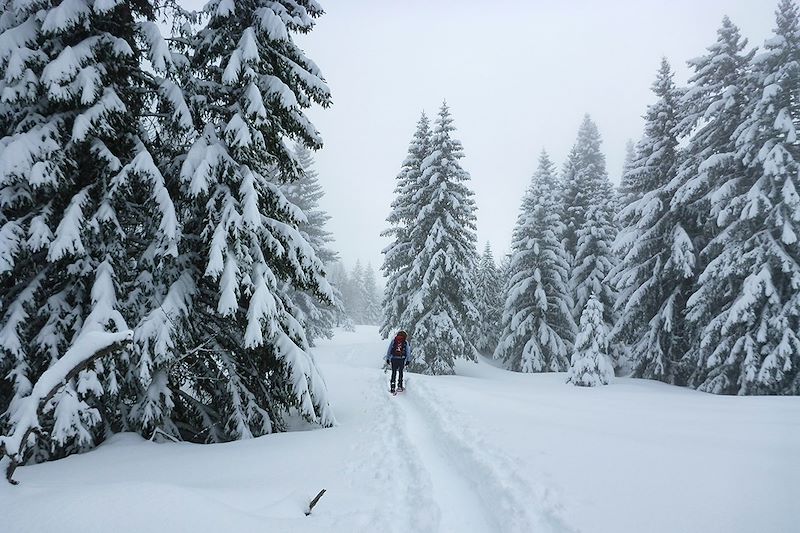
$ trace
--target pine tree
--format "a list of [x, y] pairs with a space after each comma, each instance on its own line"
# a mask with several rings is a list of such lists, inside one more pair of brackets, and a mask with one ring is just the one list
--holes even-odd
[[[500, 292], [500, 306], [501, 304], [498, 334], [498, 347], [500, 342], [500, 336], [502, 335], [504, 326], [503, 315], [506, 300], [510, 286], [512, 273], [511, 268], [512, 253], [510, 252], [503, 255], [498, 268], [499, 282], [501, 288]], [[495, 347], [495, 351], [491, 354], [494, 359], [497, 354], [497, 347]]]
[[511, 370], [526, 372], [565, 371], [568, 366], [568, 360], [576, 327], [571, 314], [572, 303], [568, 286], [569, 263], [561, 238], [564, 227], [560, 217], [560, 204], [553, 164], [543, 151], [539, 159], [539, 166], [523, 199], [513, 236], [509, 283], [505, 290], [505, 306], [502, 319], [503, 329], [494, 357], [504, 360]]
[[[736, 131], [736, 153], [725, 166], [726, 174], [706, 197], [718, 229], [708, 246], [710, 260], [700, 277], [697, 291], [689, 301], [690, 317], [703, 326], [695, 382], [701, 391], [735, 394], [800, 394], [800, 244], [797, 239], [800, 234], [800, 145], [797, 138], [800, 125], [800, 29], [797, 6], [790, 0], [782, 0], [776, 13], [775, 35], [765, 43], [765, 52], [754, 60], [748, 85], [731, 79], [723, 88], [722, 99], [736, 88], [748, 92], [734, 99], [735, 108], [744, 119]], [[737, 114], [724, 121], [723, 126], [732, 125]]]
[[[594, 293], [604, 306], [613, 306], [616, 300], [616, 294], [608, 277], [614, 267], [615, 257], [612, 251], [612, 247], [617, 231], [613, 221], [614, 216], [613, 191], [609, 182], [602, 184], [599, 202], [589, 206], [586, 212], [586, 218], [578, 232], [577, 249], [570, 280], [574, 303], [573, 315], [577, 317], [581, 308], [588, 301], [590, 294]], [[610, 309], [605, 312], [605, 322], [608, 328], [613, 324], [613, 313]]]
[[[295, 178], [299, 167], [283, 140], [294, 139], [318, 147], [319, 137], [300, 110], [314, 101], [326, 106], [330, 96], [316, 66], [294, 45], [290, 33], [308, 31], [320, 10], [313, 2], [257, 2], [232, 9], [230, 2], [212, 1], [205, 7], [209, 23], [195, 36], [191, 25], [183, 25], [186, 35], [167, 44], [155, 22], [150, 1], [73, 2], [0, 2], [0, 53], [2, 103], [0, 107], [0, 195], [4, 196], [0, 225], [0, 274], [3, 278], [0, 368], [11, 382], [0, 387], [0, 405], [7, 414], [0, 449], [17, 462], [59, 456], [90, 447], [111, 430], [134, 429], [149, 437], [159, 433], [203, 442], [241, 438], [286, 428], [283, 416], [290, 409], [321, 425], [333, 423], [323, 382], [306, 350], [307, 340], [290, 298], [279, 287], [287, 282], [324, 299], [331, 296], [318, 258], [298, 228], [304, 216], [267, 177], [276, 167], [287, 178]], [[23, 449], [37, 435], [45, 435], [50, 442], [36, 442], [32, 452]], [[45, 398], [48, 412], [38, 413]]]
[[361, 325], [369, 324], [367, 313], [368, 300], [365, 279], [365, 269], [360, 260], [357, 260], [351, 273], [350, 278], [348, 312], [355, 323]]
[[676, 362], [681, 360], [688, 346], [688, 333], [685, 327], [686, 302], [694, 281], [696, 259], [692, 241], [688, 236], [678, 211], [671, 210], [669, 203], [674, 194], [674, 180], [679, 164], [678, 141], [676, 126], [678, 119], [678, 103], [681, 96], [673, 81], [673, 72], [664, 58], [652, 88], [657, 100], [647, 110], [644, 136], [637, 145], [635, 160], [630, 163], [627, 173], [630, 193], [635, 200], [619, 212], [618, 222], [621, 227], [614, 249], [621, 258], [611, 277], [620, 294], [616, 304], [619, 318], [612, 332], [613, 339], [626, 346], [634, 376], [671, 382], [682, 381]]
[[591, 205], [595, 205], [599, 200], [597, 196], [603, 189], [603, 184], [608, 182], [604, 153], [600, 151], [601, 138], [597, 127], [588, 114], [584, 118], [578, 132], [577, 139], [570, 152], [563, 173], [563, 197], [565, 233], [564, 237], [566, 250], [573, 259], [576, 255], [578, 246], [578, 232], [585, 222], [588, 211]]
[[618, 190], [617, 196], [620, 209], [624, 209], [634, 201], [639, 199], [634, 193], [635, 181], [631, 175], [631, 170], [636, 159], [637, 159], [635, 146], [632, 140], [628, 140], [626, 144], [626, 153], [621, 176], [620, 184]]
[[[299, 229], [302, 236], [312, 247], [317, 257], [326, 265], [339, 259], [336, 253], [330, 246], [333, 236], [324, 228], [330, 216], [319, 208], [319, 200], [324, 196], [324, 192], [318, 180], [318, 175], [313, 166], [314, 162], [310, 151], [299, 143], [295, 148], [295, 155], [304, 173], [296, 180], [281, 184], [281, 188], [288, 201], [297, 206], [305, 216], [305, 221], [300, 222]], [[312, 346], [315, 338], [332, 338], [337, 319], [337, 313], [344, 312], [340, 291], [331, 284], [331, 302], [320, 301], [313, 293], [295, 290], [289, 283], [284, 282], [284, 288], [302, 315], [302, 320], [308, 341]], [[326, 279], [330, 280], [326, 274]]]
[[483, 353], [493, 353], [497, 345], [501, 324], [503, 302], [502, 297], [503, 291], [502, 280], [494, 260], [489, 242], [487, 240], [480, 262], [477, 266], [476, 273], [476, 306], [480, 317], [478, 325], [476, 348]]
[[[700, 289], [688, 298], [686, 315], [691, 339], [684, 360], [690, 385], [701, 386], [706, 379], [707, 372], [717, 366], [715, 360], [728, 358], [728, 354], [722, 355], [728, 345], [726, 335], [720, 335], [721, 330], [712, 326], [721, 311], [725, 311], [724, 295], [706, 293], [707, 279], [725, 245], [718, 224], [723, 213], [722, 206], [736, 194], [741, 185], [744, 171], [742, 160], [736, 155], [735, 132], [744, 119], [752, 88], [750, 64], [754, 52], [745, 52], [747, 41], [741, 37], [738, 29], [726, 16], [717, 34], [717, 41], [708, 48], [708, 53], [690, 62], [695, 71], [680, 102], [678, 133], [688, 137], [682, 160], [677, 173], [671, 207], [679, 216], [686, 235], [681, 237], [680, 254], [689, 254], [691, 249], [699, 251], [695, 272], [707, 272], [698, 279]], [[730, 392], [732, 384], [719, 382], [719, 386], [702, 388], [719, 392]], [[721, 293], [730, 293], [727, 284]]]
[[581, 316], [580, 325], [580, 330], [576, 338], [574, 351], [572, 355], [567, 382], [577, 386], [596, 386], [609, 384], [615, 374], [609, 359], [607, 332], [604, 322], [602, 304], [595, 296], [591, 295]]
[[187, 284], [191, 285], [188, 316], [182, 324], [182, 356], [163, 363], [170, 368], [171, 416], [181, 422], [181, 438], [204, 441], [242, 439], [286, 429], [286, 416], [290, 409], [311, 422], [327, 425], [334, 423], [325, 385], [310, 355], [301, 313], [285, 289], [288, 285], [328, 303], [333, 296], [320, 259], [299, 228], [305, 216], [283, 193], [273, 178], [275, 172], [285, 181], [297, 180], [303, 173], [288, 140], [318, 149], [322, 139], [302, 111], [314, 102], [324, 106], [330, 103], [330, 94], [317, 66], [295, 45], [292, 34], [309, 32], [321, 9], [312, 1], [259, 1], [234, 3], [223, 0], [211, 0], [203, 10], [205, 24], [196, 32], [185, 36], [188, 69], [182, 82], [195, 121], [186, 153], [177, 155], [169, 167], [179, 177], [181, 186]]
[[348, 275], [341, 261], [337, 260], [326, 265], [326, 271], [331, 284], [335, 290], [335, 298], [340, 299], [340, 305], [335, 306], [335, 326], [340, 327], [348, 331], [354, 331], [354, 325], [350, 317], [347, 312], [346, 295], [349, 279]]
[[[637, 158], [635, 145], [631, 139], [626, 142], [626, 152], [620, 184], [617, 190], [616, 199], [617, 207], [614, 220], [617, 227], [620, 232], [625, 229], [626, 223], [622, 218], [628, 206], [641, 198], [641, 191], [635, 191], [636, 185], [632, 173]], [[617, 356], [617, 364], [623, 374], [630, 373], [629, 363], [631, 358], [630, 351], [630, 342], [623, 341], [616, 344]], [[618, 260], [614, 271], [620, 267], [620, 260], [626, 256], [632, 246], [631, 242], [620, 242], [621, 233], [618, 233], [613, 249], [615, 256]], [[612, 271], [609, 280], [617, 291], [617, 283], [613, 278], [616, 272]], [[617, 311], [620, 307], [620, 300], [624, 296], [619, 293], [614, 307]]]
[[409, 147], [407, 156], [396, 179], [395, 195], [387, 221], [391, 227], [381, 234], [392, 238], [392, 243], [383, 250], [384, 258], [382, 269], [387, 279], [382, 306], [384, 315], [380, 330], [383, 337], [388, 337], [393, 331], [404, 326], [400, 322], [405, 313], [411, 288], [407, 281], [414, 258], [414, 252], [412, 248], [411, 232], [417, 218], [418, 212], [415, 194], [420, 187], [419, 181], [422, 174], [421, 165], [430, 152], [431, 134], [427, 117], [423, 111]]
[[361, 324], [361, 320], [359, 303], [360, 299], [359, 282], [355, 277], [358, 271], [355, 267], [353, 272], [348, 272], [344, 265], [340, 264], [341, 270], [340, 275], [337, 276], [336, 282], [341, 292], [345, 316], [347, 321], [351, 324]]
[[475, 211], [474, 194], [466, 185], [470, 175], [461, 168], [459, 161], [464, 157], [461, 142], [451, 136], [455, 129], [447, 105], [443, 103], [436, 122], [430, 152], [421, 165], [422, 174], [415, 197], [416, 224], [411, 228], [411, 245], [414, 261], [408, 275], [407, 284], [412, 290], [408, 299], [408, 306], [400, 322], [405, 325], [414, 344], [416, 370], [428, 374], [453, 374], [456, 358], [475, 360], [476, 352], [471, 336], [478, 320], [472, 276], [476, 260]]
[[[0, 92], [4, 96], [0, 111], [0, 227], [0, 340], [0, 374], [9, 382], [0, 388], [0, 411], [5, 412], [1, 449], [12, 458], [12, 466], [29, 459], [42, 460], [88, 449], [126, 423], [119, 404], [130, 369], [132, 332], [144, 313], [136, 298], [139, 285], [161, 274], [144, 268], [146, 261], [169, 264], [176, 255], [180, 232], [172, 199], [151, 152], [151, 140], [142, 126], [144, 110], [161, 105], [155, 77], [141, 67], [144, 52], [157, 64], [159, 37], [151, 2], [93, 2], [78, 0], [70, 2], [0, 2]], [[44, 413], [40, 413], [40, 402], [49, 397]]]
[[613, 306], [616, 300], [615, 292], [606, 278], [613, 268], [615, 259], [611, 249], [616, 233], [614, 222], [615, 205], [613, 188], [610, 183], [605, 168], [605, 157], [600, 150], [601, 139], [596, 126], [587, 114], [580, 128], [577, 140], [571, 152], [566, 166], [564, 189], [564, 209], [566, 216], [565, 246], [572, 261], [572, 268], [569, 283], [573, 301], [573, 319], [578, 320], [590, 296], [593, 292], [603, 305], [605, 326], [610, 329], [613, 323]]
[[511, 273], [511, 265], [512, 253], [507, 253], [503, 255], [498, 268], [499, 277], [502, 289], [501, 293], [506, 294], [510, 283]]
[[377, 286], [375, 271], [369, 262], [364, 270], [363, 279], [363, 285], [365, 301], [364, 313], [365, 323], [371, 325], [378, 325], [382, 323], [383, 317], [381, 306], [380, 295]]
[[[738, 28], [725, 16], [717, 33], [717, 41], [708, 48], [709, 53], [688, 62], [696, 73], [690, 78], [688, 88], [681, 97], [677, 133], [688, 138], [687, 148], [678, 173], [676, 195], [672, 202], [673, 208], [690, 208], [697, 220], [695, 232], [701, 240], [705, 236], [702, 248], [717, 233], [715, 222], [718, 212], [712, 208], [710, 200], [713, 190], [729, 196], [736, 181], [742, 172], [742, 165], [735, 156], [734, 133], [742, 121], [748, 95], [749, 64], [755, 52], [744, 52], [748, 40], [741, 38]], [[714, 253], [710, 250], [702, 250], [704, 257]]]

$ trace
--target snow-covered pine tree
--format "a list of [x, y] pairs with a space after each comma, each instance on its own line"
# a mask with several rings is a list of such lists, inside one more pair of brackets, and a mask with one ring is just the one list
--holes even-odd
[[326, 271], [331, 284], [336, 294], [333, 296], [339, 298], [341, 305], [336, 307], [335, 311], [335, 326], [340, 327], [348, 331], [354, 331], [354, 324], [347, 312], [345, 295], [349, 282], [349, 277], [344, 266], [339, 259], [326, 265]]
[[[129, 371], [130, 354], [120, 351], [121, 343], [129, 344], [142, 311], [131, 296], [140, 280], [157, 274], [143, 272], [139, 258], [145, 253], [157, 261], [169, 262], [176, 255], [180, 231], [172, 198], [149, 150], [150, 140], [141, 127], [143, 115], [158, 99], [153, 77], [141, 67], [143, 51], [158, 58], [158, 29], [151, 21], [154, 7], [147, 0], [95, 2], [76, 0], [68, 2], [0, 2], [0, 94], [0, 163], [0, 273], [2, 289], [0, 296], [0, 373], [7, 383], [0, 387], [0, 411], [4, 411], [2, 447], [15, 463], [57, 457], [94, 446], [110, 430], [119, 429], [125, 422], [120, 400]], [[39, 402], [49, 397], [42, 414]]]
[[586, 115], [578, 133], [578, 137], [566, 165], [564, 190], [564, 210], [566, 218], [565, 245], [572, 262], [569, 284], [573, 302], [573, 317], [577, 322], [592, 292], [599, 299], [603, 307], [606, 327], [610, 329], [613, 323], [613, 307], [616, 300], [616, 294], [607, 278], [613, 267], [616, 259], [611, 249], [617, 233], [614, 218], [616, 205], [613, 188], [608, 178], [605, 166], [605, 157], [600, 150], [601, 139], [595, 123]]
[[421, 168], [422, 162], [430, 152], [431, 134], [428, 118], [423, 111], [418, 123], [400, 172], [396, 179], [395, 194], [387, 221], [391, 226], [381, 234], [391, 238], [392, 242], [383, 250], [384, 260], [382, 267], [386, 280], [382, 307], [384, 313], [380, 331], [385, 339], [398, 329], [405, 327], [400, 321], [407, 306], [410, 289], [407, 283], [408, 275], [414, 259], [414, 253], [412, 249], [411, 230], [418, 213], [418, 206], [414, 196], [420, 186], [419, 180], [422, 174]]
[[[503, 255], [498, 268], [498, 272], [502, 289], [501, 294], [505, 295], [507, 291], [509, 284], [511, 276], [511, 263], [512, 255], [510, 252]], [[504, 297], [500, 299], [504, 300]], [[503, 301], [503, 307], [505, 302]]]
[[[743, 161], [736, 155], [735, 132], [745, 118], [748, 102], [753, 92], [750, 64], [754, 52], [746, 52], [747, 41], [741, 37], [737, 27], [725, 16], [717, 33], [717, 39], [705, 55], [689, 62], [695, 71], [680, 102], [678, 133], [688, 137], [676, 178], [670, 187], [674, 192], [670, 208], [677, 213], [686, 234], [682, 241], [683, 254], [689, 253], [690, 247], [699, 252], [695, 272], [705, 272], [711, 264], [720, 265], [715, 261], [726, 245], [725, 239], [720, 237], [719, 223], [726, 203], [739, 193], [744, 173]], [[729, 354], [724, 354], [727, 344], [721, 329], [710, 325], [725, 311], [724, 294], [731, 294], [726, 281], [720, 294], [708, 294], [709, 300], [697, 293], [689, 297], [687, 317], [691, 340], [684, 361], [690, 376], [689, 385], [700, 386], [705, 382], [708, 372], [714, 368], [716, 358], [726, 359]], [[734, 384], [717, 387], [716, 392], [730, 392]]]
[[184, 328], [188, 349], [179, 363], [187, 383], [172, 391], [184, 438], [205, 441], [241, 439], [286, 429], [286, 414], [292, 411], [310, 421], [324, 425], [334, 423], [325, 385], [311, 356], [301, 317], [283, 283], [328, 302], [333, 297], [320, 259], [299, 229], [305, 215], [289, 201], [270, 176], [275, 171], [287, 182], [301, 177], [301, 169], [288, 140], [318, 149], [322, 139], [302, 110], [315, 102], [326, 107], [331, 96], [319, 70], [294, 42], [293, 34], [309, 32], [322, 9], [311, 0], [262, 0], [234, 3], [227, 0], [211, 0], [203, 9], [204, 25], [188, 37], [191, 71], [184, 87], [194, 111], [196, 131], [178, 170], [185, 196], [181, 209], [185, 216], [184, 231], [193, 289], [191, 318]]
[[[318, 258], [326, 265], [338, 260], [338, 254], [330, 247], [334, 237], [326, 230], [325, 226], [330, 217], [326, 212], [320, 209], [319, 202], [324, 195], [324, 191], [318, 180], [318, 174], [313, 167], [314, 163], [311, 152], [301, 144], [296, 144], [294, 153], [303, 171], [299, 178], [293, 181], [286, 181], [281, 184], [281, 189], [288, 200], [299, 208], [305, 216], [305, 220], [300, 222], [299, 229], [302, 236], [312, 247]], [[331, 301], [327, 302], [321, 300], [311, 292], [295, 290], [289, 282], [284, 282], [284, 288], [288, 293], [303, 317], [302, 322], [305, 328], [308, 341], [312, 346], [316, 338], [331, 338], [337, 321], [337, 314], [343, 312], [343, 305], [340, 292], [334, 284], [330, 283], [332, 288]]]
[[[620, 218], [626, 207], [641, 197], [634, 191], [635, 181], [631, 173], [636, 157], [636, 150], [633, 141], [629, 139], [626, 144], [626, 153], [619, 185], [616, 192], [617, 207], [614, 221], [620, 231], [624, 226]], [[617, 364], [622, 374], [630, 374], [630, 343], [624, 342], [615, 343]], [[618, 243], [620, 234], [618, 233], [616, 241], [612, 248], [618, 261], [615, 266], [619, 267], [620, 259], [625, 257], [631, 247], [630, 243]], [[619, 290], [614, 281], [612, 272], [609, 279], [616, 290]], [[619, 301], [622, 296], [618, 293], [615, 309], [619, 308]]]
[[701, 253], [704, 259], [711, 260], [715, 251], [703, 249], [717, 232], [715, 220], [719, 213], [710, 201], [714, 190], [717, 194], [729, 196], [742, 172], [742, 163], [735, 156], [734, 133], [742, 122], [752, 78], [749, 74], [751, 60], [755, 51], [744, 52], [748, 41], [742, 38], [738, 29], [728, 17], [724, 17], [715, 43], [708, 48], [708, 54], [691, 60], [689, 64], [695, 71], [680, 99], [678, 134], [688, 140], [678, 173], [676, 194], [671, 203], [674, 208], [688, 208], [694, 211]]
[[[737, 110], [745, 102], [741, 115], [744, 119], [736, 132], [736, 164], [730, 163], [724, 180], [708, 193], [708, 202], [715, 217], [718, 233], [707, 247], [714, 253], [699, 279], [698, 289], [689, 301], [690, 317], [702, 325], [699, 363], [693, 380], [701, 391], [730, 394], [800, 394], [800, 197], [797, 192], [800, 186], [800, 30], [797, 5], [791, 0], [782, 0], [777, 9], [775, 35], [766, 41], [763, 53], [753, 61], [748, 94], [733, 100]], [[725, 86], [725, 95], [739, 85]], [[739, 171], [739, 161], [744, 164], [743, 173]]]
[[365, 299], [365, 323], [371, 325], [380, 325], [383, 321], [383, 314], [381, 306], [381, 295], [378, 289], [375, 271], [370, 262], [364, 269], [363, 284]]
[[[589, 207], [597, 201], [596, 197], [603, 188], [601, 184], [608, 181], [604, 154], [600, 151], [601, 138], [597, 127], [588, 114], [584, 118], [579, 129], [576, 141], [571, 150], [564, 166], [562, 183], [565, 232], [564, 239], [567, 252], [574, 258], [578, 247], [578, 231], [583, 226]], [[583, 307], [578, 310], [579, 315]]]
[[626, 153], [621, 175], [620, 184], [617, 191], [618, 204], [621, 210], [634, 201], [639, 199], [633, 192], [633, 188], [635, 187], [633, 178], [630, 174], [633, 164], [636, 159], [636, 151], [633, 141], [629, 139], [626, 144]]
[[620, 294], [616, 304], [618, 320], [612, 332], [612, 339], [624, 346], [634, 376], [656, 379], [672, 383], [684, 381], [675, 364], [683, 358], [688, 345], [688, 334], [685, 327], [686, 302], [694, 284], [696, 259], [692, 242], [683, 226], [679, 211], [669, 209], [679, 162], [677, 131], [679, 92], [673, 81], [673, 73], [667, 60], [663, 58], [656, 80], [652, 86], [657, 101], [646, 109], [644, 135], [637, 145], [635, 159], [628, 167], [629, 193], [636, 199], [620, 211], [617, 219], [621, 229], [615, 244], [615, 250], [621, 260], [610, 277]]
[[[149, 77], [148, 95], [155, 99], [142, 110], [141, 128], [156, 165], [164, 177], [165, 188], [172, 196], [180, 230], [176, 254], [165, 256], [147, 242], [136, 239], [127, 239], [130, 258], [136, 260], [137, 276], [132, 287], [126, 291], [126, 306], [136, 310], [137, 321], [129, 321], [134, 330], [134, 342], [125, 362], [126, 372], [118, 378], [121, 391], [117, 406], [123, 419], [119, 425], [126, 431], [137, 431], [147, 438], [191, 438], [193, 434], [181, 429], [189, 427], [184, 392], [193, 377], [188, 373], [186, 364], [201, 348], [187, 331], [194, 305], [198, 278], [196, 258], [191, 252], [194, 226], [191, 210], [185, 209], [187, 194], [180, 175], [180, 166], [196, 135], [196, 128], [202, 120], [183, 88], [191, 74], [185, 39], [165, 39], [155, 21], [139, 22], [139, 33], [147, 44], [147, 65], [144, 70]], [[175, 2], [158, 3], [157, 18], [170, 19], [182, 11]], [[194, 425], [215, 435], [215, 429], [207, 419], [198, 422]], [[157, 211], [172, 206], [161, 199], [156, 207], [143, 210]]]
[[496, 358], [503, 359], [508, 367], [515, 371], [530, 372], [565, 371], [569, 365], [569, 357], [576, 328], [572, 315], [572, 302], [568, 285], [569, 261], [561, 239], [564, 227], [560, 217], [560, 201], [554, 167], [547, 154], [543, 151], [531, 184], [524, 196], [513, 235], [508, 284], [505, 289], [505, 304], [502, 319], [503, 328], [495, 354]]
[[[499, 284], [501, 288], [499, 292], [500, 296], [500, 317], [498, 325], [498, 346], [500, 341], [500, 335], [502, 335], [504, 325], [503, 320], [503, 313], [505, 306], [506, 297], [510, 286], [511, 276], [511, 267], [512, 253], [507, 251], [501, 258], [498, 268]], [[493, 359], [496, 353], [497, 347], [495, 347], [495, 351], [491, 355]]]
[[615, 375], [608, 353], [608, 332], [604, 323], [602, 303], [592, 294], [589, 298], [581, 316], [579, 331], [575, 341], [575, 345], [568, 373], [567, 382], [577, 386], [589, 386], [608, 385]]
[[[597, 196], [598, 200], [587, 208], [584, 222], [577, 234], [578, 238], [576, 254], [570, 280], [574, 303], [573, 315], [577, 318], [580, 313], [581, 306], [587, 302], [590, 294], [594, 293], [604, 306], [613, 306], [616, 300], [616, 294], [608, 277], [615, 264], [616, 258], [611, 250], [616, 237], [617, 229], [614, 223], [614, 202], [612, 185], [607, 181], [600, 184], [601, 188]], [[605, 312], [606, 325], [610, 328], [613, 322], [613, 313], [610, 309]]]
[[365, 277], [366, 270], [359, 258], [356, 262], [350, 276], [350, 284], [348, 288], [347, 309], [349, 315], [355, 324], [364, 325], [369, 323], [367, 312], [368, 301]]
[[362, 324], [361, 315], [362, 308], [360, 306], [362, 294], [358, 277], [363, 275], [363, 268], [360, 267], [360, 263], [358, 260], [352, 272], [348, 272], [344, 264], [339, 263], [338, 272], [334, 279], [340, 289], [345, 314], [347, 322], [351, 325]]
[[493, 353], [497, 345], [500, 332], [503, 304], [503, 282], [494, 259], [488, 240], [485, 245], [484, 252], [476, 269], [476, 305], [479, 315], [478, 331], [475, 346], [481, 353]]
[[411, 233], [413, 263], [408, 275], [407, 286], [411, 289], [406, 310], [400, 321], [405, 326], [414, 345], [416, 370], [428, 374], [453, 374], [456, 358], [475, 360], [477, 352], [471, 335], [475, 330], [478, 314], [474, 304], [475, 292], [472, 276], [477, 257], [476, 247], [474, 194], [467, 186], [469, 175], [458, 162], [463, 158], [462, 144], [451, 135], [455, 129], [449, 109], [444, 102], [436, 121], [429, 155], [422, 161], [420, 185], [414, 197], [416, 217]]

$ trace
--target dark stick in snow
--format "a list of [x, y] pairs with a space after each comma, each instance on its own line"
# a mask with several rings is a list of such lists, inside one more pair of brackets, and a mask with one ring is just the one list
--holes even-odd
[[309, 504], [308, 508], [305, 512], [306, 516], [310, 515], [313, 508], [326, 491], [326, 489], [322, 489], [314, 498]]

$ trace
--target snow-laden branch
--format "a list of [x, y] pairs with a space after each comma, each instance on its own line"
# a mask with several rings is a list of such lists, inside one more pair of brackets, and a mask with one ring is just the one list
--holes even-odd
[[130, 329], [122, 332], [90, 331], [81, 334], [69, 350], [52, 366], [45, 371], [35, 384], [30, 395], [20, 399], [18, 404], [10, 418], [11, 429], [8, 435], [0, 436], [0, 457], [8, 456], [11, 461], [6, 471], [7, 480], [12, 484], [19, 484], [13, 478], [14, 471], [23, 460], [31, 433], [40, 429], [39, 413], [55, 395], [64, 384], [75, 377], [92, 362], [99, 358], [119, 350], [131, 342], [133, 333]]

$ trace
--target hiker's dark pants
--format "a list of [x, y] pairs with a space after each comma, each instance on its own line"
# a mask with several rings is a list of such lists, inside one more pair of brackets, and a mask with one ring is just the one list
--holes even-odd
[[395, 389], [396, 377], [399, 377], [398, 385], [401, 389], [403, 386], [403, 374], [405, 363], [405, 358], [391, 358], [391, 388]]

